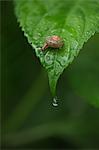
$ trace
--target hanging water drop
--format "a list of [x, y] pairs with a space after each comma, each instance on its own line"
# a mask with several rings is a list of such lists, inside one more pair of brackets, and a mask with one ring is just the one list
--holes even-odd
[[56, 96], [55, 98], [54, 96], [52, 105], [56, 107], [58, 106], [58, 101], [56, 100], [58, 100]]

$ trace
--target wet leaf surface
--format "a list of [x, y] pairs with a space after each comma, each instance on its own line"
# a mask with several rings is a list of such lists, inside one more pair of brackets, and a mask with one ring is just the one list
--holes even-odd
[[[29, 42], [35, 50], [37, 57], [39, 57], [40, 61], [43, 66], [47, 71], [49, 79], [49, 82], [52, 94], [55, 95], [56, 85], [57, 81], [59, 77], [62, 73], [65, 68], [73, 61], [74, 57], [78, 55], [79, 51], [82, 47], [84, 43], [85, 42], [97, 31], [99, 30], [99, 1], [97, 0], [72, 0], [68, 1], [64, 0], [63, 1], [59, 0], [37, 0], [29, 1], [25, 0], [21, 1], [19, 0], [15, 0], [15, 9], [16, 15], [21, 26], [25, 36], [27, 37]], [[61, 49], [49, 48], [43, 52], [40, 49], [44, 44], [47, 36], [57, 35], [59, 36], [63, 39], [64, 43], [64, 45]]]

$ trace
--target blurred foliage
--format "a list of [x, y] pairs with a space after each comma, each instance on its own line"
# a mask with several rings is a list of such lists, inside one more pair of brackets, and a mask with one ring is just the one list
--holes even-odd
[[39, 148], [45, 149], [50, 148], [63, 149], [61, 148], [67, 149], [71, 148], [72, 149], [83, 149], [88, 148], [92, 149], [99, 148], [99, 109], [94, 107], [90, 104], [86, 103], [87, 100], [91, 101], [95, 100], [95, 103], [98, 103], [99, 92], [98, 81], [99, 71], [98, 67], [99, 63], [98, 57], [99, 51], [99, 42], [98, 44], [99, 35], [96, 35], [90, 39], [88, 43], [84, 47], [78, 58], [75, 61], [64, 73], [61, 77], [59, 81], [59, 85], [57, 89], [57, 93], [59, 98], [59, 105], [56, 109], [52, 105], [52, 98], [49, 89], [47, 77], [46, 73], [42, 68], [38, 60], [35, 55], [34, 51], [28, 43], [20, 29], [15, 16], [13, 8], [13, 2], [5, 1], [1, 3], [2, 18], [1, 23], [2, 46], [1, 48], [2, 62], [1, 66], [2, 68], [2, 82], [1, 80], [2, 88], [2, 128], [2, 147], [11, 149], [18, 148], [30, 148], [34, 149]]
[[99, 62], [99, 43], [98, 45], [99, 38], [99, 34], [96, 34], [95, 37], [94, 37], [91, 39], [89, 44], [84, 46], [82, 54], [78, 57], [75, 63], [72, 67], [71, 70], [68, 71], [69, 75], [69, 78], [73, 88], [73, 90], [81, 96], [90, 103], [96, 105], [94, 106], [99, 107], [99, 66], [98, 68]]

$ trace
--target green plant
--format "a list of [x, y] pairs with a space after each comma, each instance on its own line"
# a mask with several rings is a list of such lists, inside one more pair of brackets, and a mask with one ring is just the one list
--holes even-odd
[[[1, 79], [2, 87], [2, 96], [0, 100], [2, 100], [2, 131], [2, 144], [4, 148], [9, 149], [24, 148], [22, 149], [30, 148], [34, 149], [38, 148], [43, 149], [59, 149], [77, 149], [99, 149], [99, 144], [98, 140], [99, 134], [99, 109], [89, 104], [91, 103], [98, 107], [99, 105], [99, 51], [99, 34], [95, 34], [84, 46], [80, 54], [76, 59], [66, 70], [59, 80], [58, 92], [59, 104], [56, 108], [52, 106], [52, 95], [49, 93], [48, 82], [45, 70], [40, 65], [37, 57], [33, 54], [34, 50], [27, 41], [20, 28], [14, 13], [12, 1], [0, 1], [2, 13], [1, 23], [2, 31], [1, 29], [2, 41], [2, 64], [1, 62], [2, 70], [2, 81]], [[49, 1], [45, 0], [46, 5], [52, 7], [56, 1], [52, 0], [52, 3], [46, 3]], [[40, 0], [31, 0], [26, 2], [36, 3]], [[49, 51], [54, 51], [54, 49], [47, 49], [44, 54]], [[43, 0], [41, 0], [41, 4], [37, 3], [41, 9]], [[56, 4], [60, 7], [61, 0]], [[64, 0], [70, 4], [71, 8], [72, 2]], [[89, 100], [89, 103], [84, 102]], [[44, 44], [43, 41], [41, 46]], [[19, 1], [19, 3], [23, 1]], [[95, 2], [92, 6], [94, 6]], [[59, 52], [58, 50], [55, 52]]]
[[[99, 1], [97, 0], [78, 0], [80, 1], [74, 0], [67, 1], [65, 0], [62, 1], [58, 0], [42, 0], [34, 1], [36, 0], [30, 1], [25, 0], [23, 1], [19, 1], [15, 0], [15, 9], [16, 15], [24, 33], [24, 34], [28, 39], [28, 41], [32, 46], [35, 50], [37, 57], [39, 57], [41, 63], [45, 68], [47, 71], [49, 79], [49, 82], [52, 94], [54, 97], [56, 94], [55, 92], [56, 88], [56, 84], [59, 77], [62, 73], [65, 68], [72, 62], [75, 56], [77, 56], [84, 43], [97, 31], [99, 31]], [[45, 41], [45, 38], [54, 35], [58, 35], [63, 38], [64, 42], [64, 46], [62, 48], [55, 50], [51, 48], [47, 48], [46, 52], [43, 52], [39, 49], [44, 45]]]

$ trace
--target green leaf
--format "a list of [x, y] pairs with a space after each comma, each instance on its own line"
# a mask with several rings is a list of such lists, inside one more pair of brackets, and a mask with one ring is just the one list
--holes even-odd
[[[37, 58], [38, 56], [40, 60], [40, 61], [43, 66], [47, 71], [49, 79], [49, 82], [52, 94], [55, 95], [56, 85], [57, 81], [59, 77], [62, 73], [65, 68], [73, 61], [74, 57], [78, 55], [79, 51], [82, 47], [84, 43], [85, 42], [97, 31], [99, 31], [99, 0], [61, 0], [27, 0], [15, 0], [15, 9], [16, 15], [24, 33], [26, 37], [27, 37], [29, 42], [35, 50]], [[46, 37], [51, 36], [53, 35], [57, 35], [61, 37], [64, 41], [64, 46], [59, 49], [49, 48], [45, 51], [43, 52], [39, 49], [44, 45]]]

